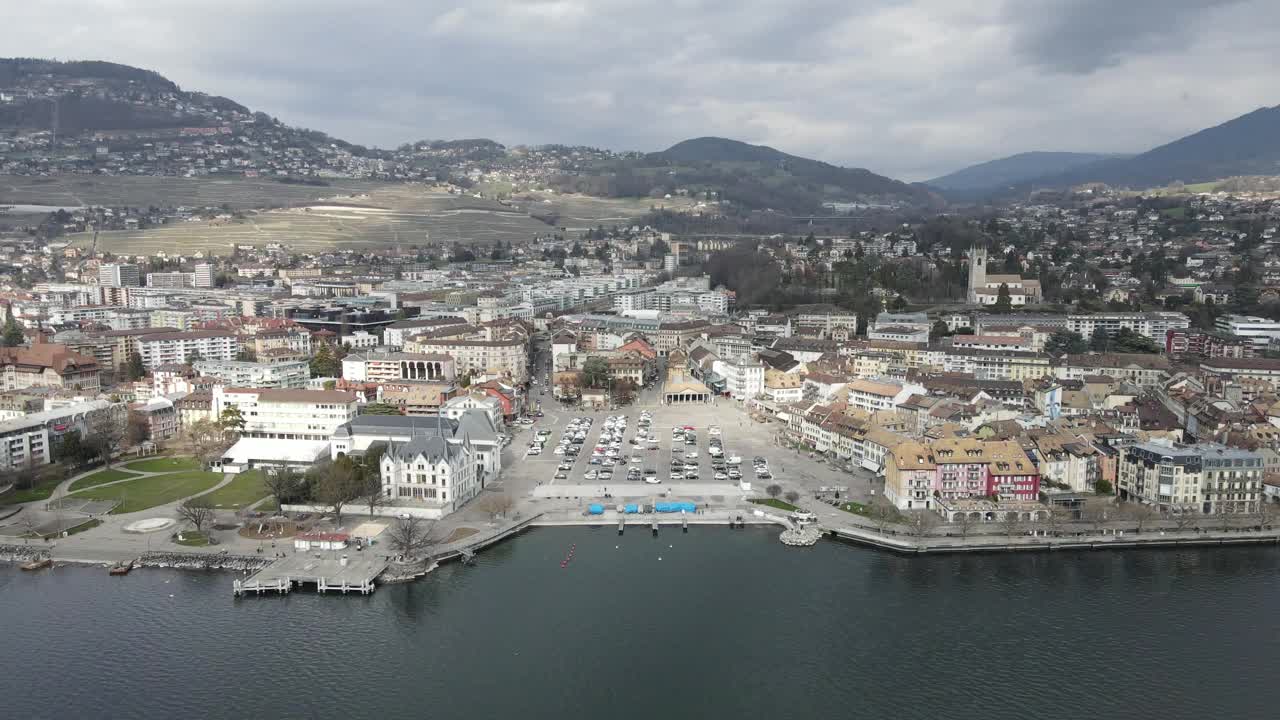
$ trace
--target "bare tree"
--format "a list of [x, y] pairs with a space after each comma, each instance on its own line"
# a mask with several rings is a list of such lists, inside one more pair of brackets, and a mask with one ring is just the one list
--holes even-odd
[[183, 502], [177, 509], [179, 516], [189, 522], [195, 529], [197, 533], [202, 533], [206, 525], [212, 522], [215, 514], [214, 508], [209, 504], [208, 500], [202, 497], [196, 497]]
[[1064, 524], [1070, 519], [1068, 510], [1061, 507], [1056, 506], [1052, 507], [1048, 507], [1046, 511], [1041, 512], [1042, 521], [1049, 533], [1055, 536], [1059, 533]]
[[1232, 526], [1234, 518], [1234, 514], [1230, 512], [1223, 502], [1214, 503], [1211, 515], [1215, 521], [1214, 524], [1220, 531], [1225, 532]]
[[1265, 496], [1258, 500], [1251, 515], [1252, 518], [1260, 530], [1267, 530], [1275, 521], [1277, 508], [1275, 504], [1267, 500]]
[[230, 440], [219, 424], [211, 420], [201, 420], [189, 424], [184, 432], [186, 444], [195, 458], [200, 461], [203, 467], [207, 467], [214, 459], [221, 456], [229, 446]]
[[1010, 539], [1015, 535], [1023, 528], [1023, 524], [1020, 518], [1020, 513], [1016, 511], [1007, 511], [1001, 517], [999, 521], [999, 525], [1006, 535]]
[[384, 504], [387, 499], [380, 475], [376, 470], [366, 471], [361, 481], [360, 496], [362, 504], [366, 506], [370, 517], [374, 515], [376, 508]]
[[961, 511], [955, 515], [951, 525], [959, 532], [961, 538], [966, 538], [973, 528], [974, 520], [969, 512]]
[[1140, 502], [1136, 502], [1130, 504], [1126, 509], [1125, 515], [1136, 524], [1136, 531], [1140, 534], [1147, 525], [1158, 517], [1159, 512], [1154, 506]]
[[796, 490], [791, 490], [786, 492], [784, 497], [789, 504], [794, 505], [797, 503], [800, 498], [800, 494]]
[[150, 428], [150, 424], [146, 416], [139, 412], [130, 410], [127, 416], [124, 434], [124, 442], [127, 447], [135, 447], [141, 444], [150, 438], [151, 433]]
[[361, 498], [363, 494], [363, 483], [358, 471], [347, 458], [339, 458], [339, 460], [327, 465], [320, 474], [314, 492], [314, 500], [330, 508], [337, 526], [342, 526], [342, 507]]
[[495, 517], [505, 517], [514, 505], [514, 501], [507, 493], [488, 493], [481, 498], [479, 505], [481, 509], [489, 513]]
[[1171, 515], [1171, 519], [1177, 531], [1185, 531], [1197, 529], [1200, 519], [1199, 515], [1194, 509], [1184, 508], [1178, 512]]
[[780, 485], [776, 484], [771, 484], [766, 487], [766, 492], [771, 498], [776, 499], [781, 495], [782, 489]]
[[881, 502], [873, 505], [870, 511], [870, 517], [879, 533], [884, 534], [890, 524], [896, 520], [898, 515], [896, 509], [885, 503]]
[[907, 514], [907, 526], [912, 535], [919, 537], [926, 535], [936, 525], [936, 517], [933, 512], [926, 510], [919, 510]]
[[87, 443], [103, 461], [109, 469], [112, 464], [113, 455], [120, 450], [125, 430], [124, 423], [109, 411], [103, 411], [94, 416], [90, 423], [86, 439]]
[[435, 542], [433, 535], [434, 525], [426, 523], [423, 519], [417, 517], [401, 516], [388, 532], [388, 542], [395, 553], [400, 556], [408, 558], [417, 557]]
[[1097, 505], [1087, 509], [1084, 514], [1084, 519], [1090, 526], [1095, 534], [1100, 534], [1102, 531], [1112, 520], [1110, 509], [1106, 506], [1102, 505]]
[[264, 483], [278, 504], [283, 504], [296, 498], [302, 491], [301, 479], [291, 467], [282, 467], [273, 471], [264, 471]]

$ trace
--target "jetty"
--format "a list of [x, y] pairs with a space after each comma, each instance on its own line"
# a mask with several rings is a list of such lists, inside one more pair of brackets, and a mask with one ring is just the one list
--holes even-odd
[[248, 594], [260, 594], [270, 592], [286, 594], [296, 587], [311, 585], [320, 593], [332, 592], [369, 594], [374, 591], [376, 578], [390, 565], [386, 557], [372, 553], [324, 552], [298, 554], [280, 558], [242, 580], [234, 580], [232, 593], [237, 597]]

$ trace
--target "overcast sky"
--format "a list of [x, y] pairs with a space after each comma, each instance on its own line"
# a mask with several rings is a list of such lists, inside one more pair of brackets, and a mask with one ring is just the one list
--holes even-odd
[[437, 2], [433, 0], [219, 0], [10, 0], [0, 21], [0, 55], [109, 60], [156, 70], [187, 89], [220, 94], [294, 124], [319, 129], [354, 142], [390, 147], [416, 139], [488, 137], [507, 144], [558, 142], [655, 151], [690, 136], [725, 136], [909, 180], [923, 180], [977, 162], [1029, 150], [1138, 152], [1265, 105], [1280, 105], [1280, 3], [1276, 0], [891, 0], [606, 0]]

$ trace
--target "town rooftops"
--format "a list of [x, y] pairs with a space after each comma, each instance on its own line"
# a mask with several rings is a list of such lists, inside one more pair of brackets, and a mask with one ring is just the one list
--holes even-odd
[[257, 395], [259, 401], [268, 402], [293, 403], [331, 403], [344, 404], [357, 401], [355, 394], [350, 392], [334, 390], [276, 389], [267, 388], [227, 388], [222, 392], [227, 395], [234, 394], [252, 394]]

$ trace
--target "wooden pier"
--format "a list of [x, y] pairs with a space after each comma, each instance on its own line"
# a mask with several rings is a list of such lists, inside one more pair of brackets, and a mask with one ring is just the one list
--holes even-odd
[[296, 587], [314, 585], [319, 593], [331, 592], [371, 594], [375, 587], [375, 578], [384, 571], [389, 562], [383, 557], [372, 553], [341, 552], [301, 553], [279, 559], [245, 579], [233, 581], [233, 592], [235, 596], [268, 592], [286, 594]]

